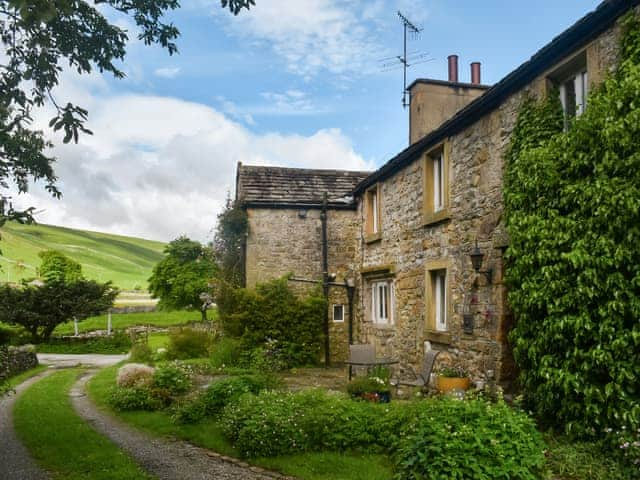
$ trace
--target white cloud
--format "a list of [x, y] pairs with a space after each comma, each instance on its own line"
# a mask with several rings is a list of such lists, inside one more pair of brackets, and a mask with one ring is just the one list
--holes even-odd
[[358, 2], [350, 2], [342, 0], [298, 0], [286, 2], [264, 1], [257, 3], [250, 13], [237, 16], [231, 24], [234, 31], [240, 36], [249, 37], [258, 42], [270, 45], [276, 53], [284, 59], [289, 71], [309, 78], [323, 70], [336, 74], [346, 74], [360, 71], [376, 49], [367, 34], [367, 28], [360, 22]]
[[163, 68], [158, 68], [154, 70], [154, 75], [158, 76], [163, 78], [172, 79], [178, 76], [181, 71], [181, 67], [161, 67]]
[[[173, 98], [136, 95], [107, 95], [91, 96], [66, 81], [66, 92], [77, 90], [71, 97], [87, 97], [90, 110], [90, 127], [95, 135], [81, 137], [79, 145], [59, 145], [53, 150], [58, 159], [56, 167], [63, 200], [53, 200], [41, 188], [32, 188], [30, 193], [19, 197], [20, 206], [34, 205], [44, 212], [38, 216], [39, 222], [167, 240], [183, 234], [206, 241], [224, 202], [226, 193], [234, 188], [236, 163], [314, 168], [370, 169], [374, 167], [354, 151], [350, 141], [337, 129], [325, 129], [308, 136], [273, 133], [259, 136], [210, 107]], [[41, 112], [37, 119], [37, 125], [45, 124], [50, 112]], [[305, 98], [293, 90], [287, 96]]]

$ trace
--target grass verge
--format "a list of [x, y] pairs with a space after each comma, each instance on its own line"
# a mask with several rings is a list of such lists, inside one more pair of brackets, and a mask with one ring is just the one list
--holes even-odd
[[76, 380], [80, 370], [75, 369], [61, 371], [51, 375], [36, 383], [25, 391], [16, 402], [14, 410], [14, 423], [17, 434], [39, 464], [52, 473], [52, 479], [77, 480], [131, 480], [156, 478], [147, 474], [127, 455], [109, 440], [96, 432], [83, 421], [74, 411], [68, 396], [68, 391]]
[[[133, 326], [142, 326], [149, 325], [163, 328], [168, 327], [182, 325], [192, 321], [200, 321], [200, 315], [199, 311], [184, 311], [166, 311], [144, 312], [121, 314], [112, 314], [112, 328], [115, 330], [121, 330]], [[82, 333], [97, 330], [107, 330], [107, 314], [97, 316], [91, 317], [79, 322], [79, 332]], [[59, 325], [54, 331], [54, 335], [72, 335], [74, 332], [73, 322], [70, 322]], [[209, 312], [210, 318], [215, 318], [216, 314], [215, 309]]]
[[48, 369], [48, 365], [38, 365], [38, 366], [14, 376], [8, 379], [8, 386], [12, 389], [32, 377]]
[[[132, 426], [142, 429], [154, 435], [179, 438], [228, 456], [239, 457], [238, 453], [224, 436], [215, 419], [207, 419], [195, 425], [178, 425], [173, 423], [168, 412], [115, 412], [110, 409], [108, 403], [109, 394], [115, 383], [118, 366], [102, 369], [88, 384], [88, 394], [92, 401], [99, 407], [117, 416]], [[391, 463], [384, 455], [328, 452], [290, 455], [281, 457], [252, 459], [252, 463], [306, 480], [387, 480], [393, 476]]]

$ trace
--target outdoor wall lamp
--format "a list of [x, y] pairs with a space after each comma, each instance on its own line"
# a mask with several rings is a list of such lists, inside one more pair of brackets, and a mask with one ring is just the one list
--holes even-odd
[[476, 273], [482, 273], [486, 278], [488, 283], [491, 284], [492, 282], [492, 269], [488, 269], [485, 271], [480, 271], [484, 258], [484, 254], [480, 250], [478, 246], [477, 239], [476, 240], [474, 249], [470, 255], [472, 264], [474, 269]]

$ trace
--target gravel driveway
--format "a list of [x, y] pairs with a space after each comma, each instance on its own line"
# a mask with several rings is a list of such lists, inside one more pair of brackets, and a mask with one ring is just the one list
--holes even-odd
[[12, 393], [0, 398], [0, 477], [4, 480], [45, 480], [50, 477], [41, 469], [38, 466], [26, 449], [18, 439], [13, 426], [12, 411], [13, 405], [18, 395], [25, 389], [51, 372], [49, 371], [40, 374], [28, 380], [16, 387], [16, 393]]
[[137, 461], [145, 470], [163, 480], [203, 480], [207, 479], [224, 480], [254, 480], [293, 479], [230, 459], [182, 441], [172, 441], [153, 437], [133, 429], [114, 418], [97, 410], [85, 394], [85, 384], [93, 373], [87, 373], [75, 384], [70, 393], [73, 404], [78, 414], [98, 432], [108, 437]]
[[37, 355], [39, 363], [44, 364], [53, 365], [61, 368], [72, 367], [80, 365], [102, 367], [113, 365], [127, 358], [127, 355], [114, 355], [92, 354], [61, 354], [39, 353]]

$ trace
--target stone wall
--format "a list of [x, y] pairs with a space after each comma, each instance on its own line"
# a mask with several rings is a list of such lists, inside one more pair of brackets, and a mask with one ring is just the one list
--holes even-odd
[[[498, 381], [505, 382], [514, 377], [514, 364], [507, 341], [507, 334], [513, 322], [503, 281], [503, 252], [508, 243], [504, 227], [502, 197], [504, 156], [521, 105], [526, 96], [543, 96], [549, 91], [546, 73], [531, 81], [527, 88], [507, 98], [500, 107], [446, 141], [448, 152], [449, 202], [447, 214], [436, 223], [425, 223], [423, 212], [424, 175], [425, 159], [419, 159], [380, 183], [382, 232], [380, 240], [366, 244], [363, 227], [360, 232], [359, 250], [356, 259], [360, 266], [357, 324], [357, 337], [360, 342], [375, 342], [378, 354], [399, 357], [401, 372], [410, 364], [418, 368], [426, 347], [441, 350], [436, 367], [446, 364], [465, 367], [476, 380], [484, 379], [493, 372]], [[446, 265], [448, 281], [448, 332], [433, 332], [427, 323], [426, 314], [431, 306], [426, 304], [427, 273], [431, 265]], [[395, 290], [395, 320], [392, 326], [380, 326], [370, 323], [367, 312], [367, 283], [378, 275], [393, 278]], [[616, 63], [619, 27], [614, 27], [587, 46], [586, 54], [590, 79], [601, 81]], [[473, 270], [469, 255], [476, 239], [481, 250], [485, 255], [483, 269], [492, 268], [491, 283]], [[473, 333], [463, 333], [463, 313], [473, 315]], [[364, 222], [363, 202], [359, 201], [358, 217]]]
[[38, 360], [33, 345], [24, 345], [26, 346], [14, 347], [12, 346], [7, 348], [7, 364], [3, 365], [1, 369], [8, 373], [7, 377], [11, 377], [38, 366]]
[[[248, 233], [246, 247], [246, 266], [247, 286], [251, 288], [260, 283], [292, 273], [294, 277], [322, 282], [322, 230], [320, 216], [320, 210], [316, 209], [248, 208]], [[335, 210], [329, 209], [327, 217], [328, 258], [329, 273], [335, 275], [336, 282], [344, 282], [345, 278], [355, 276], [354, 258], [356, 254], [359, 225], [355, 210]], [[348, 336], [347, 299], [346, 288], [330, 287], [329, 300], [331, 355], [333, 361], [342, 361], [348, 357]], [[344, 305], [345, 321], [340, 323], [332, 322], [332, 307], [335, 303]], [[313, 284], [291, 282], [291, 286], [302, 294], [314, 288]]]

